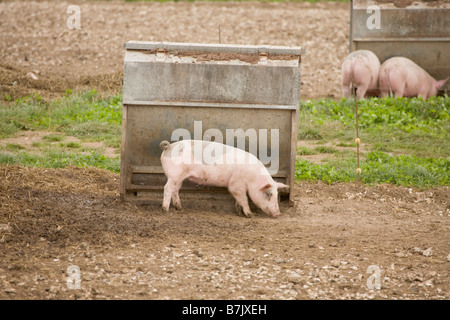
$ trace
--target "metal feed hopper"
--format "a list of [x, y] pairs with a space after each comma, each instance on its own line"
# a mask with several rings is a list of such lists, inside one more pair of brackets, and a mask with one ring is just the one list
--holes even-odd
[[[291, 188], [286, 192], [292, 205], [292, 188], [294, 184], [294, 177], [300, 89], [300, 69], [301, 47], [288, 47], [152, 42], [127, 42], [125, 46], [123, 97], [123, 115], [120, 194], [123, 200], [139, 199], [157, 194], [162, 195], [166, 179], [160, 163], [161, 150], [159, 144], [163, 139], [172, 142], [183, 139], [210, 140], [218, 141], [252, 152], [266, 165], [275, 180], [285, 183]], [[223, 188], [201, 186], [185, 180], [182, 189], [182, 199], [202, 193], [212, 196], [228, 192]]]
[[[425, 0], [421, 1], [405, 0], [352, 0], [351, 11], [350, 46], [350, 52], [362, 49], [370, 50], [377, 55], [381, 63], [394, 56], [404, 56], [418, 64], [437, 80], [443, 79], [450, 76], [450, 0]], [[449, 80], [441, 91], [448, 93], [450, 89], [450, 82]], [[379, 7], [379, 12], [374, 11]]]

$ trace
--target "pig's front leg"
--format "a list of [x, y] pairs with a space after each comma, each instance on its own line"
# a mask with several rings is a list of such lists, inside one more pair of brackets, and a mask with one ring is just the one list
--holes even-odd
[[233, 183], [230, 179], [230, 183], [228, 187], [229, 192], [233, 195], [236, 200], [235, 208], [239, 214], [243, 212], [243, 213], [246, 217], [250, 218], [254, 215], [253, 214], [250, 209], [248, 201], [247, 193], [245, 187], [239, 182]]
[[243, 213], [247, 218], [249, 218], [253, 217], [253, 214], [251, 210], [250, 209], [247, 196], [245, 192], [242, 196], [242, 194], [236, 194], [232, 193], [236, 200], [235, 208], [239, 214]]
[[235, 206], [236, 211], [239, 215], [243, 214], [243, 209], [241, 205], [239, 204], [237, 200], [236, 199]]

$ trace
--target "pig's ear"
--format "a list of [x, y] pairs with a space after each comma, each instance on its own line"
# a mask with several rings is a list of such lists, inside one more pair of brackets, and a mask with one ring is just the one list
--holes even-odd
[[289, 189], [289, 186], [286, 185], [282, 183], [278, 182], [276, 182], [276, 183], [278, 190], [283, 189], [281, 190], [285, 190]]
[[272, 188], [272, 185], [270, 183], [266, 183], [262, 185], [259, 189], [260, 192], [262, 192], [266, 190], [267, 189]]
[[450, 77], [445, 78], [447, 79], [440, 80], [435, 82], [435, 86], [438, 91], [450, 78]]

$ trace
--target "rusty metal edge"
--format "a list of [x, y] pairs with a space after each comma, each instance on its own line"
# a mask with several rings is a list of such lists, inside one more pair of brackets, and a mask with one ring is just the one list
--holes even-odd
[[222, 53], [227, 52], [247, 54], [253, 54], [266, 53], [275, 55], [280, 54], [296, 55], [301, 56], [305, 51], [301, 46], [281, 46], [259, 45], [249, 45], [227, 44], [216, 44], [194, 43], [164, 42], [131, 41], [128, 42], [124, 43], [124, 48], [131, 50], [157, 50], [159, 49], [181, 51], [195, 51], [216, 53]]

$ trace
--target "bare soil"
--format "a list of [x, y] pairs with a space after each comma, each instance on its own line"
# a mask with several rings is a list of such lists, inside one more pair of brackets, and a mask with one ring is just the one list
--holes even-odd
[[[236, 215], [230, 201], [189, 201], [181, 195], [185, 210], [163, 213], [159, 202], [143, 205], [119, 202], [119, 175], [98, 169], [67, 168], [63, 169], [14, 167], [0, 167], [0, 298], [5, 299], [387, 299], [446, 299], [450, 298], [449, 187], [422, 191], [388, 185], [371, 187], [357, 184], [300, 183], [295, 186], [295, 207], [290, 207], [283, 201], [281, 205], [282, 216], [275, 220], [258, 211], [252, 220]], [[67, 287], [67, 268], [72, 265], [80, 267], [81, 289]], [[369, 266], [379, 267], [380, 290], [371, 286], [373, 271], [368, 273]]]
[[[1, 166], [0, 171], [0, 299], [450, 299], [450, 223], [449, 186], [423, 191], [389, 185], [370, 186], [355, 184], [298, 183], [294, 189], [295, 207], [281, 203], [281, 218], [273, 219], [257, 211], [254, 218], [247, 219], [234, 213], [233, 201], [189, 201], [181, 194], [184, 210], [162, 213], [159, 201], [143, 205], [119, 202], [119, 175], [104, 170], [75, 168], [54, 169]], [[0, 98], [10, 95], [12, 99], [37, 92], [45, 98], [56, 98], [67, 89], [88, 90], [96, 88], [102, 95], [120, 91], [123, 60], [123, 43], [130, 40], [174, 41], [218, 43], [218, 25], [221, 25], [221, 43], [296, 45], [304, 46], [307, 51], [302, 60], [302, 98], [340, 97], [339, 78], [340, 64], [348, 50], [349, 5], [340, 3], [168, 3], [70, 2], [81, 7], [81, 30], [69, 30], [66, 26], [68, 2], [0, 2]], [[68, 269], [72, 264], [80, 268], [80, 288], [74, 289]], [[26, 76], [29, 72], [37, 74], [39, 81]]]
[[[340, 66], [348, 52], [350, 12], [348, 3], [269, 3], [183, 2], [177, 3], [101, 1], [96, 2], [86, 1], [17, 1], [0, 3], [0, 100], [9, 95], [13, 100], [36, 92], [44, 98], [56, 98], [68, 89], [77, 91], [96, 89], [102, 94], [121, 91], [124, 53], [123, 43], [133, 40], [216, 43], [235, 44], [298, 46], [305, 48], [306, 52], [302, 57], [302, 79], [301, 92], [302, 98], [341, 97], [340, 80]], [[68, 29], [66, 20], [71, 16], [67, 12], [68, 5], [79, 5], [81, 14], [81, 29]], [[26, 76], [33, 71], [38, 81]]]

